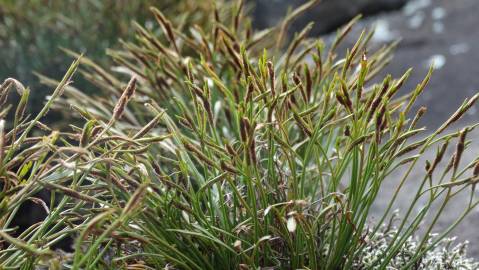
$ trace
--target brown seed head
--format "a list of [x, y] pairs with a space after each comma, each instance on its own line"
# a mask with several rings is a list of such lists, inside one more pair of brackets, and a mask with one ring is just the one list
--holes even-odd
[[479, 161], [477, 161], [474, 167], [473, 171], [473, 175], [474, 177], [478, 177], [479, 175]]
[[431, 166], [427, 171], [428, 176], [431, 177], [434, 171], [438, 164], [442, 161], [443, 157], [448, 145], [448, 141], [446, 141], [442, 146], [436, 155], [436, 156]]
[[456, 172], [458, 168], [464, 149], [465, 145], [465, 139], [468, 131], [467, 129], [463, 129], [460, 133], [458, 141], [456, 148], [455, 157], [453, 163], [453, 171]]
[[479, 97], [478, 93], [471, 98], [452, 115], [437, 131], [438, 134], [445, 130], [448, 127], [453, 123], [460, 119], [475, 103]]
[[274, 98], [275, 94], [275, 75], [273, 63], [270, 61], [268, 61], [267, 64], [268, 71], [270, 79], [271, 89], [271, 93]]
[[423, 106], [424, 107], [419, 108], [411, 124], [411, 128], [413, 128], [426, 112], [427, 110], [427, 108]]
[[118, 120], [121, 116], [127, 104], [131, 98], [134, 94], [136, 89], [136, 84], [137, 80], [136, 77], [132, 77], [130, 81], [126, 87], [123, 93], [117, 103], [113, 111], [113, 120]]

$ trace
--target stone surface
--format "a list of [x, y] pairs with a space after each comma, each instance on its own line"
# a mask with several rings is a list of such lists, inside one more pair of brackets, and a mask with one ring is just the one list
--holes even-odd
[[[311, 21], [316, 22], [311, 32], [312, 36], [326, 33], [336, 29], [338, 26], [342, 25], [358, 14], [369, 15], [390, 10], [397, 10], [409, 0], [324, 0], [307, 12], [292, 25], [292, 30], [299, 30]], [[290, 7], [293, 8], [299, 6], [308, 0], [252, 0], [255, 6], [254, 15], [254, 25], [258, 28], [266, 28], [276, 25], [280, 19], [284, 16]]]
[[[415, 87], [422, 79], [431, 63], [435, 62], [436, 69], [427, 89], [418, 101], [429, 108], [423, 122], [431, 129], [437, 126], [443, 121], [463, 102], [466, 97], [470, 97], [479, 91], [479, 32], [477, 12], [479, 11], [479, 1], [475, 0], [413, 0], [400, 11], [367, 19], [358, 26], [356, 38], [361, 27], [376, 24], [379, 30], [375, 38], [376, 42], [386, 42], [401, 38], [401, 42], [396, 50], [393, 61], [384, 72], [398, 77], [409, 67], [413, 67], [413, 73], [403, 89], [409, 90]], [[462, 124], [479, 120], [476, 106], [464, 117]]]

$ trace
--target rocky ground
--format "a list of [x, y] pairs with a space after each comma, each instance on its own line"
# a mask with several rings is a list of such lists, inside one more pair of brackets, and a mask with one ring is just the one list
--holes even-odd
[[[421, 102], [430, 108], [424, 122], [432, 128], [436, 126], [450, 115], [462, 102], [465, 98], [473, 95], [479, 91], [479, 33], [477, 12], [479, 11], [479, 1], [475, 0], [415, 0], [409, 2], [402, 10], [368, 19], [363, 23], [368, 24], [376, 23], [378, 32], [376, 42], [387, 42], [399, 38], [403, 39], [396, 51], [393, 63], [385, 71], [399, 77], [409, 66], [414, 68], [413, 74], [406, 85], [406, 89], [414, 87], [424, 76], [430, 63], [435, 62], [436, 70], [427, 91], [423, 94]], [[479, 120], [474, 108], [462, 122], [469, 122]]]

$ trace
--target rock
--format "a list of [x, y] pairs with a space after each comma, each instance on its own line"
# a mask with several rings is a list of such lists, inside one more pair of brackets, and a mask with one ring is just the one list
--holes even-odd
[[[330, 32], [335, 30], [340, 26], [346, 23], [351, 19], [358, 14], [362, 14], [366, 16], [385, 11], [396, 10], [403, 6], [408, 0], [324, 0], [307, 12], [303, 16], [293, 23], [292, 30], [294, 32], [299, 30], [312, 20], [315, 24], [310, 35], [318, 35]], [[308, 1], [306, 0], [250, 0], [256, 6], [253, 13], [254, 21], [253, 23], [256, 28], [261, 29], [276, 25], [279, 21], [287, 12], [289, 8], [297, 7]]]

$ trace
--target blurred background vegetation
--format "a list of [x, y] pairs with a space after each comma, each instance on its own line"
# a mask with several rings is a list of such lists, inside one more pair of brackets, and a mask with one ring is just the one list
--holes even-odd
[[[185, 0], [81, 0], [0, 0], [0, 80], [10, 77], [17, 78], [33, 90], [31, 99], [34, 103], [29, 106], [34, 112], [44, 103], [44, 98], [51, 90], [39, 82], [34, 72], [53, 78], [60, 78], [73, 60], [61, 51], [62, 47], [78, 52], [82, 52], [100, 64], [108, 64], [109, 56], [104, 52], [108, 48], [116, 48], [120, 46], [119, 39], [129, 39], [134, 34], [134, 30], [131, 26], [133, 21], [148, 26], [148, 21], [153, 19], [149, 10], [150, 5], [158, 7], [166, 14], [182, 14], [175, 17], [184, 22], [193, 19], [185, 16], [182, 11], [197, 10], [203, 8], [207, 1]], [[80, 76], [75, 76], [75, 85], [81, 89], [92, 91]], [[49, 121], [54, 122], [62, 118], [58, 113], [50, 116]]]
[[[30, 107], [34, 110], [41, 107], [45, 94], [49, 92], [48, 88], [40, 84], [34, 73], [34, 71], [53, 78], [60, 78], [71, 61], [59, 48], [63, 47], [86, 53], [101, 63], [108, 60], [104, 49], [116, 46], [118, 38], [127, 38], [131, 33], [131, 20], [145, 21], [149, 5], [164, 2], [160, 0], [137, 1], [121, 0], [84, 0], [80, 1], [72, 0], [53, 1], [37, 0], [2, 0], [0, 7], [0, 56], [0, 78], [12, 77], [19, 78], [32, 89], [32, 100], [34, 104]], [[80, 80], [80, 76], [76, 76], [76, 80]], [[77, 83], [84, 84], [85, 82], [78, 81]]]

